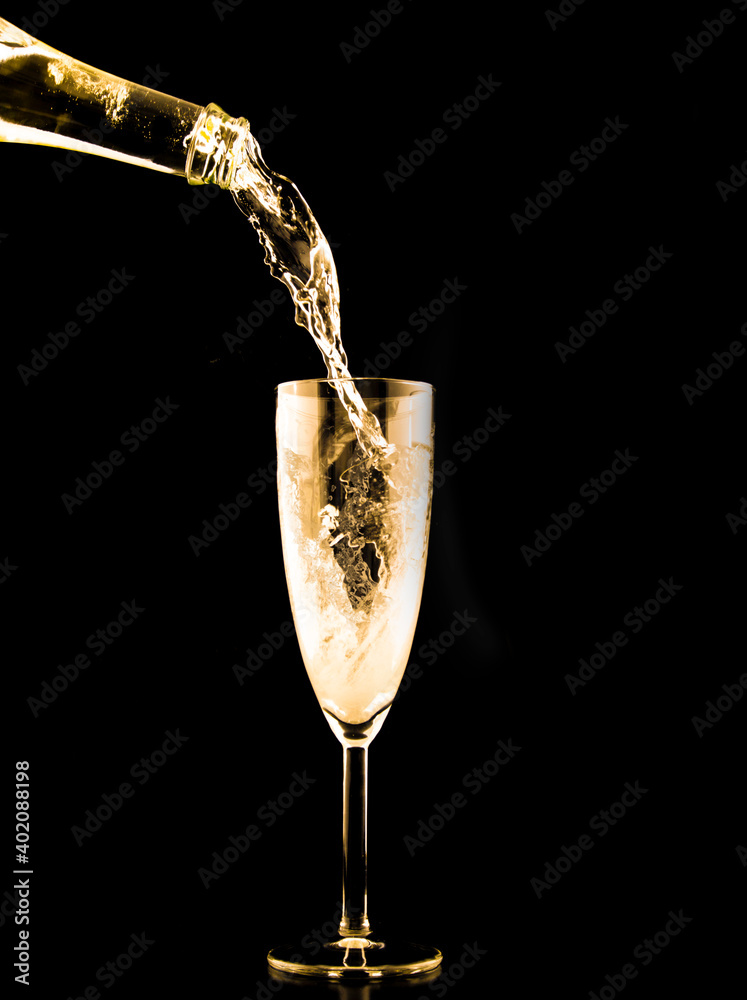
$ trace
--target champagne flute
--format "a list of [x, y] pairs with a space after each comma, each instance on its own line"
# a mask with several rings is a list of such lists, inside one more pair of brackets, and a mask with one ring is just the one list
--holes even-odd
[[[409, 657], [422, 594], [431, 510], [433, 470], [433, 388], [425, 383], [381, 378], [365, 379], [317, 379], [283, 383], [276, 388], [276, 418], [279, 510], [284, 564], [297, 635], [307, 673], [327, 722], [343, 747], [343, 843], [342, 910], [338, 937], [326, 943], [314, 957], [303, 956], [298, 946], [275, 947], [267, 956], [270, 967], [284, 973], [340, 978], [399, 976], [428, 972], [438, 967], [442, 957], [437, 948], [382, 939], [371, 929], [367, 909], [367, 750], [388, 715]], [[391, 450], [374, 458], [360, 444], [343, 400], [353, 386], [377, 420]]]

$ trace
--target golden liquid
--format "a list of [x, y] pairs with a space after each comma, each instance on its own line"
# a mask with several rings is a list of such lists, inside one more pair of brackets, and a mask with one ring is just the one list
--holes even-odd
[[251, 222], [265, 251], [265, 261], [273, 275], [287, 287], [295, 305], [295, 322], [308, 331], [323, 354], [329, 378], [339, 380], [335, 386], [363, 450], [375, 461], [392, 454], [377, 420], [366, 407], [355, 386], [348, 381], [351, 377], [341, 337], [339, 284], [331, 248], [308, 205], [294, 184], [286, 178], [271, 171], [264, 162], [257, 141], [248, 133], [243, 158], [235, 170], [230, 189], [238, 206]]
[[[332, 483], [327, 459], [320, 456], [314, 436], [299, 432], [299, 417], [296, 397], [280, 397], [278, 412], [278, 474], [280, 517], [284, 561], [298, 639], [309, 678], [322, 708], [337, 721], [357, 725], [365, 723], [393, 702], [410, 652], [421, 599], [430, 512], [430, 469], [433, 451], [426, 442], [409, 447], [397, 443], [397, 460], [386, 483], [381, 475], [373, 485], [365, 482], [370, 472], [357, 441], [353, 446], [353, 463], [344, 500], [338, 500], [339, 481]], [[330, 502], [320, 510], [320, 497], [337, 499], [337, 506]]]

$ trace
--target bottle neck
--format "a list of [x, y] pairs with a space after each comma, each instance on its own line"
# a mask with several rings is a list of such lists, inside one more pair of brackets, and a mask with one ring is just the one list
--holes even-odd
[[204, 108], [103, 72], [57, 51], [0, 18], [0, 141], [39, 144], [106, 157], [187, 178], [191, 184], [213, 183], [228, 187], [247, 125], [244, 119], [232, 119], [214, 104]]
[[191, 134], [185, 167], [185, 173], [190, 184], [195, 185], [210, 183], [216, 184], [225, 189], [229, 187], [249, 130], [248, 122], [243, 118], [234, 119], [225, 114], [216, 104], [211, 104], [202, 109]]

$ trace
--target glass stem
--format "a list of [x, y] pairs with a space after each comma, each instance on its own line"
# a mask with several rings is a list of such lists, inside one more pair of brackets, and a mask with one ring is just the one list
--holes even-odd
[[367, 778], [368, 746], [343, 745], [344, 761], [343, 794], [343, 862], [342, 915], [339, 930], [342, 937], [365, 937], [370, 931], [367, 910]]

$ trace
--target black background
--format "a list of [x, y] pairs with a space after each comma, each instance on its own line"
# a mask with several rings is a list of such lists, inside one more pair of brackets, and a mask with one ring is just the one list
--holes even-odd
[[[743, 698], [700, 735], [692, 721], [744, 674], [744, 527], [727, 521], [746, 496], [744, 354], [690, 404], [682, 388], [743, 334], [746, 191], [718, 192], [746, 156], [743, 73], [747, 15], [736, 3], [686, 9], [590, 0], [551, 26], [544, 5], [405, 4], [384, 31], [347, 59], [341, 47], [371, 20], [372, 4], [213, 7], [160, 2], [116, 8], [75, 0], [44, 22], [39, 5], [6, 4], [3, 15], [16, 25], [37, 13], [40, 37], [57, 49], [133, 82], [158, 71], [162, 90], [201, 105], [213, 101], [262, 130], [282, 111], [289, 123], [263, 147], [268, 164], [295, 180], [336, 249], [346, 347], [354, 374], [374, 363], [387, 376], [427, 380], [437, 387], [437, 455], [437, 480], [427, 580], [411, 661], [423, 669], [399, 698], [370, 754], [370, 917], [443, 949], [445, 979], [382, 986], [420, 996], [595, 994], [632, 962], [629, 996], [722, 990], [743, 949], [745, 869], [736, 848], [745, 844]], [[273, 492], [246, 486], [274, 461], [274, 384], [325, 374], [319, 353], [283, 305], [239, 350], [229, 351], [222, 335], [275, 289], [253, 232], [226, 194], [184, 219], [198, 191], [181, 180], [91, 156], [58, 179], [62, 151], [7, 144], [0, 155], [4, 528], [0, 558], [13, 568], [2, 585], [5, 773], [0, 979], [14, 990], [12, 893], [14, 761], [29, 760], [31, 780], [31, 996], [77, 998], [94, 985], [108, 998], [204, 990], [225, 1000], [266, 997], [268, 947], [331, 921], [339, 899], [340, 758], [290, 637], [242, 684], [233, 669], [290, 620]], [[71, 515], [60, 499], [167, 395], [179, 409]], [[135, 276], [126, 289], [26, 386], [18, 370], [120, 268]], [[125, 600], [145, 611], [36, 717], [29, 704]], [[626, 781], [648, 790], [551, 888], [533, 885], [623, 792]], [[187, 539], [244, 490], [253, 505], [196, 557]], [[262, 836], [207, 889], [198, 873], [254, 822]], [[555, 346], [612, 297], [619, 310], [564, 363]], [[629, 643], [572, 695], [566, 678], [622, 628]], [[72, 830], [128, 780], [135, 794], [79, 846]], [[511, 218], [567, 168], [575, 180], [520, 233]], [[440, 125], [448, 138], [393, 191], [385, 177]], [[585, 513], [529, 563], [521, 549], [579, 500]], [[425, 331], [416, 332], [408, 317], [440, 295], [447, 278], [467, 287]], [[522, 749], [473, 796], [462, 781], [509, 740]], [[176, 730], [188, 740], [140, 786], [129, 771]], [[636, 635], [622, 619], [656, 594], [662, 578], [681, 588]], [[410, 851], [405, 843], [459, 790], [467, 802], [426, 844]], [[646, 966], [633, 949], [664, 928], [670, 909], [691, 920]], [[579, 491], [626, 450], [636, 461], [593, 505]], [[672, 255], [627, 302], [613, 287], [646, 262], [653, 246]], [[481, 75], [502, 83], [456, 131], [442, 116], [476, 91]], [[135, 933], [155, 942], [109, 987], [95, 973], [125, 951]], [[569, 157], [601, 134], [607, 118], [627, 126], [583, 173]], [[289, 789], [295, 771], [315, 781], [271, 827], [257, 813]], [[672, 58], [727, 8], [734, 18], [689, 64]], [[418, 651], [450, 630], [457, 612], [476, 621], [435, 658]], [[391, 364], [376, 356], [405, 329], [413, 340]], [[491, 409], [511, 416], [486, 440], [482, 431]], [[460, 962], [466, 943], [485, 952], [471, 969]], [[282, 985], [309, 997], [338, 987]]]

